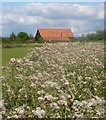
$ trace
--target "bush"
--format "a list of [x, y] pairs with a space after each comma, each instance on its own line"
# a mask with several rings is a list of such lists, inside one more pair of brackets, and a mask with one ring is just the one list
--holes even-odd
[[72, 39], [69, 38], [67, 41], [68, 42], [72, 42]]
[[41, 36], [38, 41], [39, 43], [43, 43], [47, 41], [45, 40], [44, 40]]

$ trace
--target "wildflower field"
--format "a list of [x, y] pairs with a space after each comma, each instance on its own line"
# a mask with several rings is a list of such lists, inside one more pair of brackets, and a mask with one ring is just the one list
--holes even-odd
[[1, 112], [4, 119], [7, 118], [65, 118], [103, 118], [105, 110], [104, 107], [105, 100], [104, 99], [104, 88], [103, 84], [104, 80], [104, 47], [103, 43], [95, 42], [89, 42], [85, 43], [77, 42], [72, 43], [44, 43], [42, 47], [31, 48], [27, 56], [22, 59], [18, 59], [12, 58], [9, 64], [9, 66], [5, 66], [2, 68], [3, 74], [1, 78], [2, 82], [2, 99], [1, 103], [4, 103], [0, 107]]

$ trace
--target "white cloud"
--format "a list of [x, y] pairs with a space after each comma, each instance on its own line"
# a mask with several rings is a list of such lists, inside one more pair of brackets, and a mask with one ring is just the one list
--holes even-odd
[[104, 11], [100, 11], [98, 15], [99, 20], [100, 19], [104, 19]]
[[3, 35], [7, 36], [12, 32], [18, 33], [22, 31], [29, 33], [34, 33], [36, 29], [41, 28], [71, 28], [76, 35], [78, 34], [92, 32], [90, 31], [95, 31], [98, 29], [103, 29], [104, 23], [103, 21], [104, 17], [104, 6], [101, 4], [92, 6], [88, 5], [81, 5], [83, 6], [76, 4], [77, 5], [53, 3], [46, 4], [36, 3], [31, 3], [33, 4], [22, 5], [24, 6], [10, 7], [3, 7], [2, 12], [3, 10], [3, 15], [2, 19], [3, 23]]

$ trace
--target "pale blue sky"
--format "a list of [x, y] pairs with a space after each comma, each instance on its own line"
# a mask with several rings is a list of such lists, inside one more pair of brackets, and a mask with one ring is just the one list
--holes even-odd
[[0, 0], [3, 2], [105, 2], [105, 0]]
[[75, 3], [82, 5], [95, 5], [99, 4], [104, 3], [105, 0], [1, 0], [2, 2], [2, 6], [13, 6], [11, 7], [23, 5], [33, 2], [32, 3], [34, 2], [35, 3], [64, 3], [73, 4], [77, 4]]
[[[30, 3], [32, 2], [4, 2], [3, 1], [2, 6], [11, 6], [12, 7], [25, 5]], [[74, 2], [57, 2], [60, 3], [73, 4], [87, 5], [96, 5], [104, 3], [102, 2], [76, 2], [78, 3]], [[48, 4], [50, 2], [40, 2], [40, 3]], [[33, 2], [36, 3], [37, 3], [37, 2]], [[39, 2], [38, 2], [38, 3], [39, 3]]]

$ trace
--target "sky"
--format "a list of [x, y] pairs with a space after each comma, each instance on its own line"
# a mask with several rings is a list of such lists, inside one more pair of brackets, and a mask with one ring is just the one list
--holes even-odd
[[[37, 0], [33, 0], [33, 2], [20, 2], [19, 1], [17, 2], [2, 2], [2, 5], [0, 6], [2, 10], [2, 17], [0, 14], [0, 16], [2, 19], [2, 24], [0, 24], [0, 31], [2, 28], [2, 36], [7, 37], [13, 32], [16, 34], [17, 34], [20, 32], [26, 32], [26, 33], [35, 35], [38, 28], [70, 28], [74, 34], [76, 36], [80, 36], [83, 34], [87, 35], [86, 34], [94, 32], [99, 29], [104, 29], [104, 4], [102, 0], [92, 0], [93, 2], [68, 2], [68, 0], [64, 0], [61, 2], [56, 2], [60, 0], [57, 0], [55, 3], [51, 2], [51, 4], [48, 0], [38, 0], [41, 1], [43, 1], [43, 3], [41, 2], [39, 4]], [[86, 1], [90, 1], [91, 0], [86, 0]], [[29, 0], [25, 0], [27, 1]]]
[[104, 2], [106, 0], [0, 0], [3, 2]]

